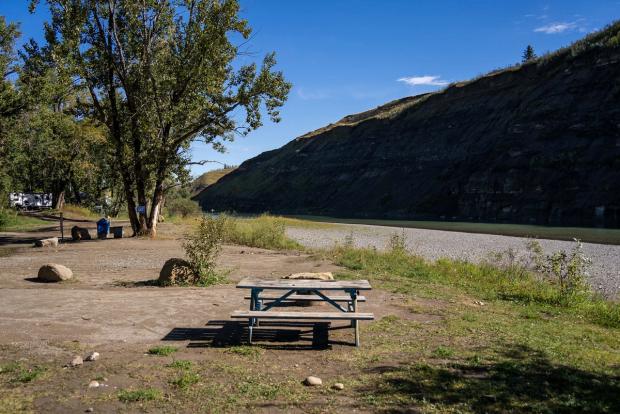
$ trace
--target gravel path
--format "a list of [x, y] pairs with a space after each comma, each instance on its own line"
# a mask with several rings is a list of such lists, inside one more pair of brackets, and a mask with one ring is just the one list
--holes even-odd
[[[307, 247], [316, 248], [330, 248], [336, 243], [344, 243], [346, 237], [352, 234], [355, 246], [362, 247], [374, 246], [379, 249], [385, 249], [392, 234], [404, 231], [408, 250], [432, 261], [444, 257], [476, 262], [489, 258], [490, 253], [513, 249], [521, 255], [526, 255], [526, 238], [494, 235], [419, 229], [364, 225], [334, 224], [334, 228], [322, 229], [300, 228], [287, 228], [287, 235]], [[588, 243], [584, 243], [584, 254], [592, 259], [592, 265], [589, 270], [590, 282], [594, 289], [608, 297], [617, 297], [620, 287], [620, 246]], [[554, 240], [539, 240], [546, 253], [564, 249], [570, 251], [575, 246], [574, 242]]]

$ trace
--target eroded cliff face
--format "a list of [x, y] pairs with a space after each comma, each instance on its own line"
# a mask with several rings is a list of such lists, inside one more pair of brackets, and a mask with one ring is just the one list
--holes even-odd
[[557, 56], [485, 76], [470, 82], [453, 85], [442, 92], [403, 99], [368, 112], [347, 117], [337, 123], [295, 139], [279, 149], [264, 153], [244, 163], [236, 170], [196, 196], [203, 208], [224, 211], [327, 215], [331, 216], [447, 220], [471, 220], [556, 225], [620, 227], [620, 46], [589, 47], [577, 53], [568, 49]]

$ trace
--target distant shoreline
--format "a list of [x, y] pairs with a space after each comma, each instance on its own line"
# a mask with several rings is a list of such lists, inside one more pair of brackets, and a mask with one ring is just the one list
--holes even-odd
[[554, 227], [537, 225], [494, 223], [468, 222], [399, 220], [377, 219], [340, 218], [325, 216], [303, 215], [281, 215], [283, 216], [311, 221], [347, 224], [361, 224], [394, 227], [426, 229], [483, 234], [487, 234], [555, 240], [569, 240], [578, 239], [584, 242], [614, 245], [620, 245], [620, 229], [577, 227]]

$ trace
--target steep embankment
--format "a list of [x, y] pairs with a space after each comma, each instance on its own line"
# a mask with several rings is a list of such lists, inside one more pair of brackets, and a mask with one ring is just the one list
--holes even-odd
[[402, 99], [363, 113], [346, 117], [340, 121], [295, 139], [279, 149], [264, 153], [248, 161], [197, 196], [203, 208], [244, 212], [262, 212], [360, 217], [500, 221], [523, 223], [620, 227], [620, 23], [616, 24], [566, 48], [527, 64], [495, 72], [471, 81], [452, 85], [441, 92]]

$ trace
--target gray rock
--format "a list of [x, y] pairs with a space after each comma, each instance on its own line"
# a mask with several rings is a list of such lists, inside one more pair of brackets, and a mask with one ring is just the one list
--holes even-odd
[[71, 270], [63, 265], [50, 263], [51, 264], [46, 264], [41, 267], [38, 272], [38, 279], [45, 282], [58, 282], [68, 280], [72, 278], [73, 274]]
[[344, 384], [340, 383], [335, 383], [332, 387], [333, 389], [338, 390], [343, 390], [344, 388]]
[[94, 408], [92, 407], [90, 407], [86, 409], [85, 412], [90, 413], [94, 412]]
[[73, 358], [69, 364], [69, 366], [74, 367], [80, 366], [83, 364], [83, 360], [81, 356], [78, 355]]
[[59, 243], [57, 236], [52, 238], [50, 238], [38, 240], [34, 242], [35, 247], [57, 247]]
[[319, 377], [313, 376], [309, 376], [304, 380], [304, 384], [308, 386], [318, 386], [322, 385], [322, 381]]
[[92, 351], [87, 357], [86, 355], [85, 361], [95, 361], [99, 358], [100, 354], [98, 352]]

